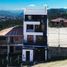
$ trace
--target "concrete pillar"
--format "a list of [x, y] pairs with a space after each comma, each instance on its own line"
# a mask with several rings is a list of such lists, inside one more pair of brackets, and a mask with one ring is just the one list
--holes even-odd
[[7, 49], [7, 56], [10, 52], [10, 46], [8, 44]]
[[[7, 57], [6, 58], [9, 63], [9, 57], [10, 47], [8, 43], [7, 48]], [[8, 67], [8, 63], [7, 66]]]
[[25, 24], [23, 26], [23, 30], [24, 40], [27, 41], [27, 32], [26, 34], [27, 24], [26, 23], [22, 23]]
[[33, 62], [33, 50], [30, 50], [30, 62]]
[[22, 49], [22, 61], [24, 61], [25, 63], [26, 59], [26, 50], [24, 49]]
[[47, 50], [45, 50], [45, 61], [47, 61]]
[[10, 41], [10, 37], [8, 36], [7, 41], [8, 45]]

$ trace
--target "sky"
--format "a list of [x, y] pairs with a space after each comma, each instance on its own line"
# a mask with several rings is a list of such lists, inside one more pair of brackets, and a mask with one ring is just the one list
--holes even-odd
[[67, 8], [67, 0], [0, 0], [0, 10], [21, 10], [26, 7], [32, 6], [36, 5], [34, 6], [38, 6], [42, 7], [43, 5], [47, 5], [48, 9], [53, 8]]

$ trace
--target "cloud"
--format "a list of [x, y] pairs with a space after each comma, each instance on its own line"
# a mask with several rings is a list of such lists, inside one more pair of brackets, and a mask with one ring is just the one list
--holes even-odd
[[28, 6], [30, 6], [34, 7], [35, 5], [36, 4], [31, 4]]

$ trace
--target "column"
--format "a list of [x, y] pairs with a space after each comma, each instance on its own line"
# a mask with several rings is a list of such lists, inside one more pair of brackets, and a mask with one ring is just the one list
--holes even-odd
[[45, 61], [47, 61], [47, 49], [45, 49]]
[[30, 50], [30, 62], [33, 62], [33, 50]]
[[33, 35], [34, 43], [36, 42], [36, 35]]
[[9, 44], [10, 40], [10, 39], [9, 35], [7, 39], [7, 44]]
[[24, 49], [22, 49], [22, 61], [24, 61], [25, 63], [26, 59], [26, 50]]

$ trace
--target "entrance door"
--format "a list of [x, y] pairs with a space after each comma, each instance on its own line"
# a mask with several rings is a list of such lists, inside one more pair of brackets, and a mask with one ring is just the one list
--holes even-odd
[[26, 51], [26, 61], [30, 61], [30, 51]]
[[30, 61], [28, 62], [33, 62], [33, 50], [31, 49], [32, 50], [28, 49], [22, 49], [22, 60], [23, 62]]

